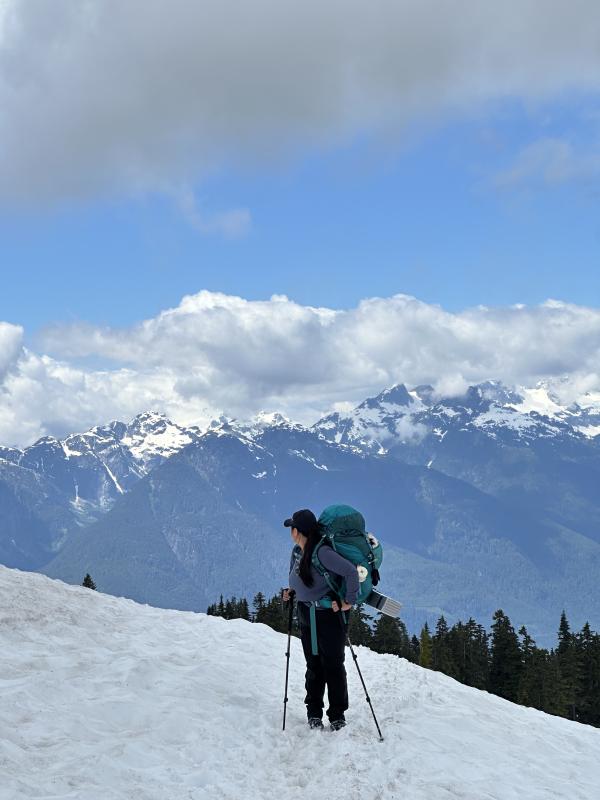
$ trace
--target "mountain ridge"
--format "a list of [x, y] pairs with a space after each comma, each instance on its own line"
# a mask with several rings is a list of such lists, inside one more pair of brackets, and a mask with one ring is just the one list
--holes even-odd
[[[593, 580], [600, 568], [600, 508], [596, 488], [600, 482], [600, 439], [577, 430], [582, 417], [577, 407], [568, 412], [539, 388], [530, 398], [496, 382], [475, 386], [461, 397], [438, 399], [431, 387], [395, 385], [357, 405], [354, 414], [324, 418], [309, 428], [276, 413], [264, 413], [249, 421], [221, 417], [203, 429], [177, 425], [158, 412], [145, 412], [127, 424], [115, 421], [59, 441], [46, 436], [27, 449], [0, 459], [0, 507], [5, 521], [0, 527], [0, 560], [15, 567], [41, 569], [77, 583], [91, 569], [109, 590], [161, 605], [202, 609], [220, 593], [275, 591], [284, 579], [287, 542], [280, 524], [297, 507], [322, 508], [332, 502], [348, 502], [364, 510], [369, 525], [386, 544], [386, 588], [405, 602], [405, 620], [417, 628], [437, 609], [451, 620], [472, 615], [485, 620], [500, 606], [538, 635], [549, 638], [563, 606], [576, 624], [600, 621], [600, 594]], [[253, 531], [279, 561], [270, 565], [268, 586], [262, 582], [260, 560], [247, 553], [242, 530]], [[230, 574], [218, 558], [219, 546], [227, 556]], [[232, 538], [245, 546], [231, 549]], [[546, 402], [548, 415], [539, 414]]]

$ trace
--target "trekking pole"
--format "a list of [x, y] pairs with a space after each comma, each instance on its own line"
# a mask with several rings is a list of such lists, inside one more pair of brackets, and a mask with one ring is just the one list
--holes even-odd
[[[345, 633], [347, 642], [349, 647], [361, 681], [365, 694], [366, 700], [369, 705], [379, 736], [379, 741], [382, 742], [384, 741], [376, 716], [364, 680], [358, 663], [358, 659], [353, 647], [347, 631], [346, 629]], [[341, 615], [343, 612], [340, 611], [340, 621], [343, 629], [344, 627], [344, 621]]]
[[291, 640], [293, 613], [293, 604], [294, 592], [290, 591], [288, 595], [289, 616], [288, 617], [288, 633], [286, 657], [287, 661], [286, 668], [284, 700], [283, 723], [283, 727], [282, 730], [285, 731], [287, 705], [288, 699], [288, 688], [289, 666], [290, 658]]

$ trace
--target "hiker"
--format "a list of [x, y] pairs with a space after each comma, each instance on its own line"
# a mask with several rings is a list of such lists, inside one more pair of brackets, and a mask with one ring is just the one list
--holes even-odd
[[[321, 563], [335, 578], [344, 579], [346, 587], [345, 598], [333, 597], [325, 577], [318, 572], [312, 563], [313, 550], [321, 539], [321, 532], [316, 518], [312, 511], [306, 509], [295, 512], [283, 525], [290, 528], [294, 547], [290, 566], [289, 587], [283, 591], [283, 600], [288, 601], [292, 590], [297, 598], [301, 639], [307, 666], [305, 683], [308, 724], [312, 728], [323, 729], [324, 690], [327, 684], [329, 706], [327, 713], [332, 731], [338, 730], [346, 725], [344, 714], [348, 707], [346, 671], [344, 666], [347, 619], [345, 612], [349, 611], [357, 598], [359, 590], [359, 580], [356, 566], [327, 546], [320, 546], [319, 557]], [[329, 601], [322, 606], [318, 602], [327, 597]], [[311, 628], [311, 615], [315, 626]]]

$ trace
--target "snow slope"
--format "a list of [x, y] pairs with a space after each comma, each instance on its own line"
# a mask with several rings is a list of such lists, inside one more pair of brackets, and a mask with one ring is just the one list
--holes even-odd
[[303, 662], [299, 641], [293, 640], [287, 731], [280, 731], [285, 661], [285, 637], [259, 625], [149, 607], [0, 566], [0, 800], [79, 798], [90, 800], [297, 800], [304, 796], [349, 800], [536, 799], [563, 798], [591, 800], [598, 797], [600, 731], [522, 708], [390, 656], [380, 656], [359, 647], [359, 658], [386, 741], [379, 743], [352, 661], [348, 664], [351, 704], [348, 727], [339, 733], [309, 731], [304, 723]]

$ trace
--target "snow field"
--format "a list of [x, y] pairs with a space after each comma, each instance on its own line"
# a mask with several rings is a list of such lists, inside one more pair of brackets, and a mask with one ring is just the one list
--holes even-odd
[[347, 716], [349, 727], [337, 733], [311, 731], [306, 727], [303, 700], [304, 663], [299, 641], [292, 640], [287, 731], [281, 732], [284, 686], [286, 637], [264, 626], [185, 612], [159, 610], [31, 574], [0, 568], [0, 800], [260, 800], [298, 800], [307, 796], [332, 800], [501, 800], [596, 800], [600, 795], [600, 731], [512, 704], [401, 660], [357, 648], [360, 665], [386, 741], [380, 744], [350, 653], [347, 660], [351, 706]]

